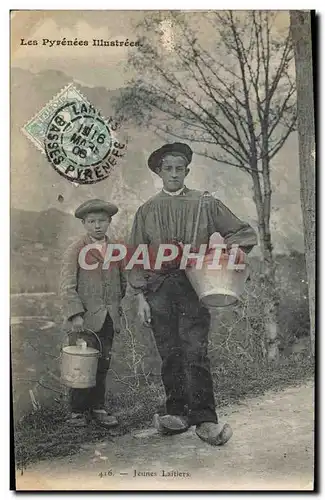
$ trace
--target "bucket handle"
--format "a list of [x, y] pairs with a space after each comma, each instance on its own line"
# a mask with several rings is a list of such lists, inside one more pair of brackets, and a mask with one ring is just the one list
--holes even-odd
[[203, 198], [204, 198], [211, 195], [210, 194], [208, 191], [204, 191], [200, 196], [199, 201], [196, 218], [193, 236], [192, 239], [192, 245], [191, 243], [192, 250], [196, 250], [196, 243], [201, 213], [202, 208]]
[[[89, 332], [95, 336], [98, 342], [100, 350], [100, 355], [103, 356], [103, 352], [102, 343], [100, 339], [96, 333], [92, 330], [84, 327], [83, 330], [85, 332]], [[71, 333], [76, 333], [72, 331], [74, 330], [70, 330], [66, 333], [69, 335]]]

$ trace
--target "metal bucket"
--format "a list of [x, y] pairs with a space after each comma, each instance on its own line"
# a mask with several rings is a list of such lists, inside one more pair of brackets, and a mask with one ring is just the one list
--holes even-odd
[[186, 275], [197, 294], [202, 304], [209, 308], [230, 306], [241, 300], [249, 273], [248, 267], [246, 264], [244, 269], [239, 271], [223, 267], [220, 269], [208, 269], [206, 262], [204, 262], [201, 270], [193, 267], [185, 268]]
[[[221, 265], [221, 269], [210, 269], [208, 266], [211, 261], [211, 255], [207, 255], [204, 260], [202, 269], [197, 269], [194, 267], [187, 267], [185, 270], [186, 275], [203, 305], [210, 308], [217, 307], [223, 307], [233, 305], [241, 299], [244, 291], [245, 283], [249, 274], [247, 263], [242, 271], [229, 268], [228, 265]], [[192, 248], [197, 248], [197, 237], [203, 202], [204, 199], [211, 197], [210, 192], [206, 191], [201, 194], [199, 201], [196, 219], [192, 241]]]
[[96, 378], [98, 362], [98, 358], [101, 356], [102, 350], [101, 341], [95, 333], [87, 329], [90, 332], [96, 337], [100, 347], [100, 350], [87, 346], [87, 343], [81, 339], [77, 341], [76, 345], [62, 347], [61, 362], [61, 380], [64, 385], [71, 388], [78, 388], [82, 389], [94, 387], [96, 384]]

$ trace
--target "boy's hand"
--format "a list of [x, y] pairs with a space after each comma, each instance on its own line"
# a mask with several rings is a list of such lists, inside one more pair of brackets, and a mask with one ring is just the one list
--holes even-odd
[[238, 248], [237, 251], [235, 261], [234, 263], [237, 265], [238, 264], [245, 264], [246, 262], [246, 253], [240, 248]]
[[113, 322], [114, 332], [118, 334], [121, 330], [121, 318], [123, 315], [123, 310], [122, 306], [119, 306], [118, 309], [118, 314], [113, 320]]
[[73, 317], [71, 321], [72, 323], [72, 331], [77, 333], [78, 332], [83, 332], [84, 328], [84, 320], [82, 316], [81, 315], [77, 315]]
[[138, 314], [143, 325], [147, 327], [151, 327], [151, 312], [149, 304], [146, 300], [143, 294], [139, 294], [138, 297]]
[[113, 324], [114, 332], [118, 334], [119, 332], [120, 334], [121, 328], [120, 318], [119, 317], [114, 319]]

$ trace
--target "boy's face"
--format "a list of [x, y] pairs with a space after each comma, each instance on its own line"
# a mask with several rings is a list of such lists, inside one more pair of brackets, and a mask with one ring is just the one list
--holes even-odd
[[105, 212], [94, 212], [89, 214], [82, 220], [88, 235], [95, 239], [99, 240], [103, 239], [106, 233], [111, 221], [111, 217]]
[[170, 192], [174, 192], [180, 189], [184, 186], [184, 181], [189, 171], [189, 168], [187, 168], [187, 161], [183, 156], [179, 156], [170, 154], [167, 154], [163, 157], [160, 168], [157, 171], [157, 173], [161, 178], [163, 182], [163, 186], [166, 190]]

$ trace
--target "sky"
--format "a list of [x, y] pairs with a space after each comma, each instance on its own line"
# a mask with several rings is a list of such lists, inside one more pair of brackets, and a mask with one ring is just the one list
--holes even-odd
[[12, 42], [11, 46], [12, 62], [12, 67], [17, 67], [36, 72], [53, 69], [73, 75], [75, 80], [79, 80], [88, 86], [103, 86], [109, 89], [116, 89], [124, 85], [129, 75], [126, 68], [128, 49], [124, 47], [111, 47], [75, 46], [55, 47], [50, 48], [42, 45], [34, 47], [20, 45], [21, 38], [40, 41], [44, 38], [54, 40], [66, 38], [68, 40], [89, 40], [98, 39], [113, 40], [117, 39], [122, 40], [136, 41], [138, 37], [134, 25], [142, 19], [144, 14], [142, 12], [124, 13], [116, 11], [100, 12], [64, 11], [66, 12], [17, 12], [12, 19]]
[[[116, 89], [124, 85], [131, 74], [127, 67], [128, 51], [126, 47], [115, 47], [71, 46], [59, 47], [55, 46], [50, 49], [46, 46], [24, 46], [20, 45], [22, 37], [26, 40], [38, 40], [47, 39], [52, 40], [67, 39], [90, 40], [96, 39], [115, 40], [137, 40], [142, 33], [136, 25], [148, 16], [148, 11], [20, 11], [12, 13], [11, 28], [11, 53], [12, 67], [18, 67], [36, 72], [52, 68], [73, 74], [74, 78], [90, 86], [100, 85], [110, 89]], [[194, 28], [199, 28], [205, 44], [213, 46], [216, 31], [204, 17], [196, 12], [188, 12], [187, 17]], [[171, 46], [168, 40], [170, 33], [170, 24], [164, 20], [162, 24], [163, 32], [161, 39], [162, 46], [166, 49], [166, 57]], [[280, 31], [287, 29], [289, 20], [288, 11], [282, 11], [277, 14], [276, 29]]]
[[[40, 80], [47, 88], [47, 78], [52, 78], [49, 71], [61, 72], [71, 81], [83, 86], [84, 90], [103, 87], [108, 91], [114, 91], [124, 86], [133, 75], [128, 64], [128, 55], [133, 48], [120, 47], [66, 46], [43, 47], [42, 42], [43, 38], [51, 40], [73, 39], [86, 40], [99, 39], [136, 41], [142, 33], [136, 25], [144, 20], [149, 13], [144, 11], [20, 11], [12, 13], [11, 34], [11, 65], [13, 71], [24, 70], [35, 75], [50, 75]], [[31, 149], [33, 145], [23, 138], [20, 130], [13, 133], [13, 140], [17, 142], [17, 150], [13, 150], [12, 163], [12, 205], [27, 210], [43, 210], [50, 206], [72, 213], [77, 203], [87, 197], [105, 196], [105, 189], [100, 183], [91, 187], [81, 186], [77, 190], [54, 172], [47, 172], [45, 176], [40, 175], [40, 165], [44, 165], [44, 160], [37, 157]], [[299, 169], [297, 140], [293, 136], [275, 160], [272, 178], [274, 188], [273, 199], [273, 216], [274, 224], [280, 224], [283, 232], [292, 232], [294, 242], [298, 241], [293, 234], [301, 233], [301, 216], [299, 186]], [[236, 212], [242, 212], [251, 220], [256, 219], [255, 208], [252, 200], [249, 180], [245, 175], [220, 165], [216, 168], [214, 163], [213, 170], [220, 179], [220, 186], [218, 194]], [[133, 151], [139, 150], [140, 160], [146, 169], [146, 157], [150, 152], [150, 148], [160, 143], [150, 130], [136, 134], [132, 131], [131, 155], [125, 160], [132, 165]], [[214, 44], [213, 31], [210, 24], [198, 13], [188, 13], [192, 27], [198, 26], [206, 44]], [[212, 165], [209, 161], [197, 156], [187, 182], [190, 186], [205, 190], [203, 171], [195, 166], [205, 162], [208, 168]], [[172, 57], [172, 30], [169, 22], [162, 22], [161, 49], [166, 51], [166, 58]], [[47, 102], [46, 88], [33, 89], [39, 99], [30, 113], [29, 119]], [[277, 28], [281, 31], [288, 27], [288, 13], [284, 11], [279, 14]], [[38, 40], [38, 46], [21, 46], [22, 37], [26, 41], [31, 40]], [[162, 184], [155, 175], [150, 181], [158, 192]], [[12, 79], [12, 85], [23, 85], [21, 79], [25, 77], [21, 75]], [[65, 202], [60, 204], [57, 201], [57, 193], [64, 195]], [[117, 173], [112, 176], [111, 182], [117, 185], [118, 177]], [[153, 36], [157, 35], [157, 26], [153, 26]], [[27, 108], [31, 101], [21, 104]], [[61, 82], [53, 94], [61, 89]], [[300, 246], [303, 241], [299, 235]], [[147, 181], [150, 185], [149, 173]]]

